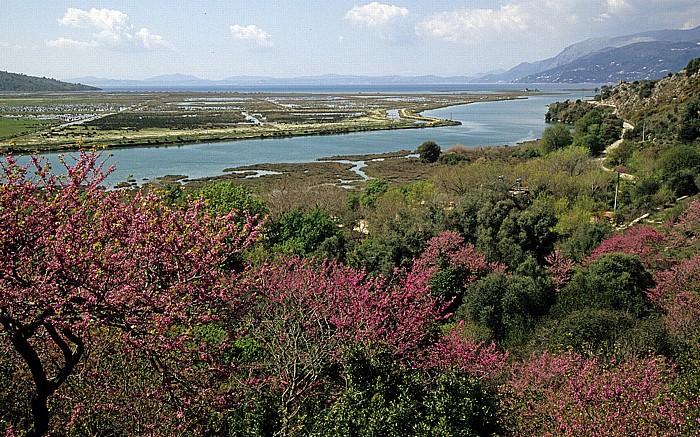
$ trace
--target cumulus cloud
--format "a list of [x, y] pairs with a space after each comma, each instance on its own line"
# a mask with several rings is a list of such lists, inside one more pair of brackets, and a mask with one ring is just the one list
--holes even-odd
[[505, 5], [498, 9], [463, 9], [437, 14], [418, 24], [415, 31], [419, 34], [426, 35], [452, 42], [477, 43], [497, 36], [505, 31], [528, 29], [529, 15], [521, 5]]
[[231, 32], [236, 39], [247, 40], [253, 41], [262, 46], [269, 47], [273, 45], [271, 37], [267, 32], [253, 24], [247, 26], [246, 27], [236, 24], [230, 27]]
[[375, 2], [359, 6], [355, 6], [346, 13], [345, 19], [370, 27], [375, 27], [384, 25], [397, 18], [406, 17], [409, 13], [408, 9], [392, 5]]
[[415, 26], [416, 35], [435, 38], [450, 42], [468, 44], [496, 43], [505, 40], [516, 45], [546, 47], [551, 40], [569, 44], [600, 35], [625, 35], [647, 30], [691, 28], [700, 24], [700, 3], [696, 0], [671, 0], [662, 2], [654, 0], [504, 0], [498, 8], [469, 9], [463, 8], [427, 16]]
[[127, 14], [117, 10], [92, 8], [89, 11], [70, 7], [58, 22], [65, 27], [93, 29], [92, 39], [88, 41], [82, 41], [64, 37], [48, 41], [47, 45], [54, 47], [73, 47], [77, 48], [104, 47], [123, 49], [144, 49], [148, 50], [166, 48], [171, 49], [172, 47], [162, 36], [152, 33], [148, 28], [142, 28], [137, 31], [131, 23]]
[[89, 11], [73, 8], [69, 8], [62, 18], [58, 22], [65, 26], [86, 28], [95, 27], [103, 30], [124, 28], [128, 28], [128, 16], [120, 11], [114, 10], [93, 8]]

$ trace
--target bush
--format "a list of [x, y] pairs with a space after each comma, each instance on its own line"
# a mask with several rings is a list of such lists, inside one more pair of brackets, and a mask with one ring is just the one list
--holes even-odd
[[469, 161], [469, 158], [463, 155], [453, 152], [443, 154], [439, 159], [442, 164], [453, 165], [463, 161]]
[[609, 253], [601, 256], [592, 261], [586, 268], [575, 273], [571, 281], [561, 292], [553, 309], [554, 316], [565, 315], [575, 311], [593, 308], [621, 311], [627, 312], [637, 317], [642, 317], [651, 313], [653, 305], [645, 293], [654, 285], [651, 274], [646, 270], [639, 256], [619, 253]]
[[418, 147], [417, 152], [419, 155], [421, 162], [428, 163], [432, 163], [436, 162], [439, 158], [441, 150], [439, 145], [433, 141], [425, 141]]
[[[263, 216], [267, 213], [267, 209], [263, 200], [257, 197], [253, 196], [249, 189], [242, 185], [235, 184], [230, 182], [219, 182], [210, 184], [196, 191], [194, 194], [206, 200], [207, 209], [211, 212], [220, 215], [225, 215], [232, 211], [242, 212], [247, 211], [253, 215]], [[245, 217], [241, 213], [240, 217]]]
[[559, 123], [549, 127], [544, 130], [540, 143], [544, 153], [549, 153], [555, 150], [563, 148], [571, 145], [573, 139], [569, 129], [566, 125]]
[[464, 303], [458, 310], [456, 315], [458, 319], [476, 323], [486, 328], [490, 331], [492, 339], [498, 342], [504, 341], [511, 345], [524, 341], [533, 328], [536, 321], [546, 313], [554, 298], [553, 289], [527, 276], [517, 275], [510, 275], [502, 271], [497, 271], [474, 283], [468, 288], [464, 299]]
[[446, 372], [438, 374], [404, 367], [385, 354], [354, 352], [348, 360], [345, 371], [347, 387], [319, 419], [311, 436], [380, 436], [395, 437], [411, 435], [430, 436], [454, 436], [501, 435], [502, 431], [499, 425], [499, 409], [495, 394], [479, 379], [457, 372]]
[[301, 256], [311, 256], [320, 251], [325, 257], [333, 257], [342, 259], [344, 248], [344, 235], [337, 225], [336, 221], [330, 217], [327, 211], [320, 208], [315, 208], [306, 212], [296, 209], [283, 214], [276, 223], [271, 224], [270, 243], [274, 250], [287, 254], [293, 254]]

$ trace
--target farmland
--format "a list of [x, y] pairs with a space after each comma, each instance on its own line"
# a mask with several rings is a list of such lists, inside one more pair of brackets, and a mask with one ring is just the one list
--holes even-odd
[[149, 92], [84, 92], [80, 93], [13, 93], [0, 95], [0, 151], [52, 151], [97, 146], [147, 146], [244, 139], [335, 134], [374, 130], [424, 128], [458, 124], [454, 121], [426, 117], [420, 114], [427, 110], [476, 102], [516, 98], [516, 93], [471, 94], [467, 92], [416, 94], [365, 93], [345, 94], [312, 94]]

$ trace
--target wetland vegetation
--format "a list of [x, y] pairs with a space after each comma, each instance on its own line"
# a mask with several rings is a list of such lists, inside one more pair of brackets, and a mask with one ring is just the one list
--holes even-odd
[[517, 98], [516, 92], [473, 93], [463, 92], [417, 94], [365, 93], [344, 94], [262, 93], [129, 92], [86, 92], [82, 93], [9, 93], [0, 95], [0, 151], [53, 151], [95, 146], [146, 146], [246, 139], [273, 138], [307, 135], [323, 135], [375, 130], [436, 127], [460, 124], [454, 121], [422, 116], [423, 111], [449, 106], [477, 102]]

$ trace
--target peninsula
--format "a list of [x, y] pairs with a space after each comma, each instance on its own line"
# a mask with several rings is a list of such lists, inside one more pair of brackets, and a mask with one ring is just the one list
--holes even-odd
[[430, 93], [356, 93], [334, 94], [300, 93], [172, 92], [92, 92], [70, 93], [0, 93], [0, 151], [9, 152], [59, 151], [102, 146], [130, 147], [314, 135], [329, 135], [362, 131], [434, 127], [460, 124], [455, 121], [426, 117], [420, 114], [427, 110], [470, 103], [518, 98], [523, 92], [510, 91], [487, 93], [460, 91], [442, 92], [437, 91]]

